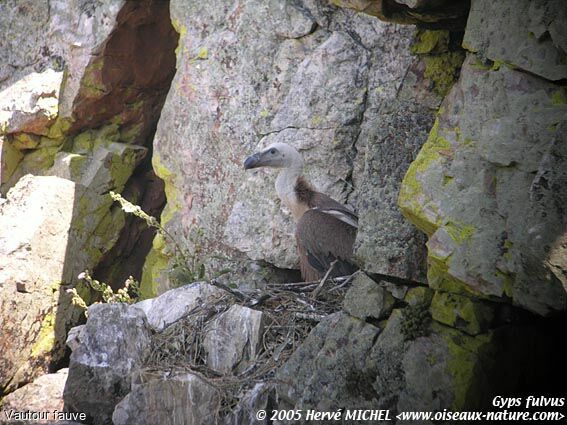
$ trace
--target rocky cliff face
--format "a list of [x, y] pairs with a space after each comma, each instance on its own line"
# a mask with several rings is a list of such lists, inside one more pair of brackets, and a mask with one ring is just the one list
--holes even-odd
[[[565, 243], [566, 217], [563, 205], [567, 199], [566, 180], [566, 118], [565, 87], [552, 81], [567, 78], [564, 33], [557, 28], [564, 24], [566, 11], [562, 2], [505, 2], [498, 5], [477, 0], [472, 6], [463, 44], [469, 51], [458, 82], [445, 99], [427, 142], [405, 177], [400, 194], [400, 205], [405, 215], [428, 235], [428, 282], [433, 287], [452, 292], [471, 293], [478, 297], [495, 297], [509, 299], [515, 304], [541, 314], [564, 311], [567, 306], [565, 271]], [[507, 29], [500, 38], [501, 26]]]
[[[141, 265], [154, 237], [138, 224], [128, 225], [123, 214], [108, 196], [110, 190], [122, 192], [159, 215], [163, 202], [162, 190], [149, 165], [152, 135], [174, 71], [174, 51], [178, 35], [172, 28], [166, 3], [149, 1], [135, 2], [113, 1], [104, 3], [47, 1], [38, 2], [8, 1], [0, 5], [0, 27], [3, 33], [0, 51], [0, 191], [2, 195], [0, 239], [0, 311], [2, 359], [0, 366], [0, 392], [13, 389], [55, 366], [66, 356], [64, 342], [67, 329], [78, 321], [79, 312], [73, 310], [64, 289], [77, 285], [77, 276], [82, 270], [98, 268], [101, 275], [112, 276], [120, 284], [128, 274], [140, 274]], [[130, 265], [119, 266], [127, 258]]]
[[[233, 279], [259, 281], [259, 272], [245, 273], [259, 265], [272, 265], [281, 269], [296, 268], [297, 261], [290, 212], [282, 211], [273, 187], [275, 174], [263, 170], [247, 174], [242, 171], [243, 158], [260, 146], [279, 141], [290, 143], [301, 151], [307, 163], [306, 174], [319, 189], [354, 207], [362, 218], [356, 252], [357, 259], [370, 271], [424, 282], [424, 239], [402, 216], [396, 204], [399, 182], [423, 141], [433, 121], [431, 106], [437, 106], [441, 99], [433, 90], [413, 91], [412, 86], [435, 84], [419, 70], [423, 60], [410, 55], [413, 28], [386, 23], [369, 16], [321, 2], [251, 2], [241, 3], [209, 2], [200, 6], [171, 2], [172, 19], [180, 35], [177, 57], [177, 72], [158, 127], [154, 144], [154, 167], [165, 182], [168, 203], [162, 218], [167, 227], [188, 245], [194, 247], [197, 232], [204, 234], [198, 241], [204, 251], [230, 257], [232, 262], [222, 264], [208, 263], [214, 269], [228, 266], [235, 271]], [[157, 248], [146, 265], [144, 283], [149, 293], [157, 291], [148, 285], [168, 286], [167, 277], [162, 272], [166, 263]]]

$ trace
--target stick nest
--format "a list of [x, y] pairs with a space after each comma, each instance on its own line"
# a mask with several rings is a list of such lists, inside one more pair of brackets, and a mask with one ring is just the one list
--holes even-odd
[[[146, 373], [162, 372], [176, 373], [189, 372], [199, 377], [219, 390], [221, 402], [217, 414], [222, 417], [233, 411], [241, 396], [259, 382], [274, 383], [277, 369], [285, 362], [306, 338], [310, 332], [324, 317], [341, 309], [342, 301], [352, 279], [351, 277], [329, 279], [325, 287], [331, 289], [321, 291], [322, 282], [306, 282], [268, 285], [267, 289], [246, 293], [229, 288], [213, 280], [212, 284], [225, 290], [224, 294], [213, 301], [201, 306], [160, 332], [153, 333], [151, 347], [143, 368]], [[206, 366], [206, 355], [203, 345], [207, 324], [218, 315], [228, 310], [234, 304], [238, 304], [263, 312], [264, 322], [262, 345], [256, 358], [249, 362], [249, 366], [242, 372], [222, 375]]]

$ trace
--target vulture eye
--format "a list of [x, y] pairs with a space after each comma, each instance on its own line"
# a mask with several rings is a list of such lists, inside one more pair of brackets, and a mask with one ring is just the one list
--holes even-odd
[[276, 154], [276, 150], [274, 149], [272, 149], [268, 152], [273, 155]]

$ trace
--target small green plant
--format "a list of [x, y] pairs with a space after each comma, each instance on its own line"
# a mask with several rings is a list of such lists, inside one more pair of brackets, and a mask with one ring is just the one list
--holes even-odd
[[108, 284], [99, 281], [91, 277], [88, 270], [86, 270], [79, 274], [78, 278], [86, 282], [88, 286], [101, 294], [103, 302], [108, 303], [132, 303], [136, 301], [139, 295], [139, 284], [131, 275], [125, 282], [124, 287], [118, 289], [116, 294]]
[[[123, 287], [114, 292], [109, 285], [92, 278], [88, 270], [86, 270], [78, 275], [78, 279], [84, 281], [88, 287], [101, 294], [102, 299], [103, 300], [95, 303], [105, 302], [103, 303], [126, 303], [131, 304], [137, 301], [139, 296], [139, 283], [131, 276], [126, 280]], [[74, 305], [84, 310], [86, 316], [88, 307], [85, 301], [78, 293], [75, 287], [66, 291], [72, 296], [71, 300]]]
[[426, 304], [416, 304], [418, 305], [406, 307], [403, 311], [403, 320], [401, 324], [401, 331], [404, 336], [404, 341], [413, 340], [421, 336], [427, 335], [431, 319], [428, 307]]
[[176, 240], [159, 222], [155, 217], [151, 216], [142, 210], [141, 207], [134, 204], [124, 198], [119, 194], [111, 191], [110, 195], [114, 201], [118, 202], [125, 213], [132, 214], [145, 221], [148, 226], [155, 228], [173, 249], [174, 256], [173, 264], [170, 271], [170, 276], [172, 283], [176, 285], [205, 279], [206, 271], [204, 263], [201, 258], [201, 247], [198, 242], [203, 236], [203, 230], [198, 228], [190, 238], [194, 246], [194, 252], [190, 253], [183, 249]]

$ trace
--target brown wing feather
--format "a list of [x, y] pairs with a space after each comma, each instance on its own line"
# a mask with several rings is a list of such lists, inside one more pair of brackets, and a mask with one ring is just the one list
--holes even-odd
[[[354, 241], [356, 237], [356, 229], [340, 220], [316, 209], [312, 209], [305, 212], [297, 224], [296, 237], [300, 259], [300, 265], [303, 278], [307, 281], [320, 279], [328, 269], [334, 260], [338, 260], [331, 276], [337, 276], [349, 274], [355, 271], [356, 267], [350, 262]], [[330, 198], [335, 203], [340, 205]]]
[[354, 212], [344, 205], [336, 201], [325, 194], [318, 192], [313, 192], [309, 205], [310, 208], [316, 208], [328, 213], [337, 217], [341, 217], [340, 219], [349, 223], [357, 228], [358, 226], [358, 216]]

